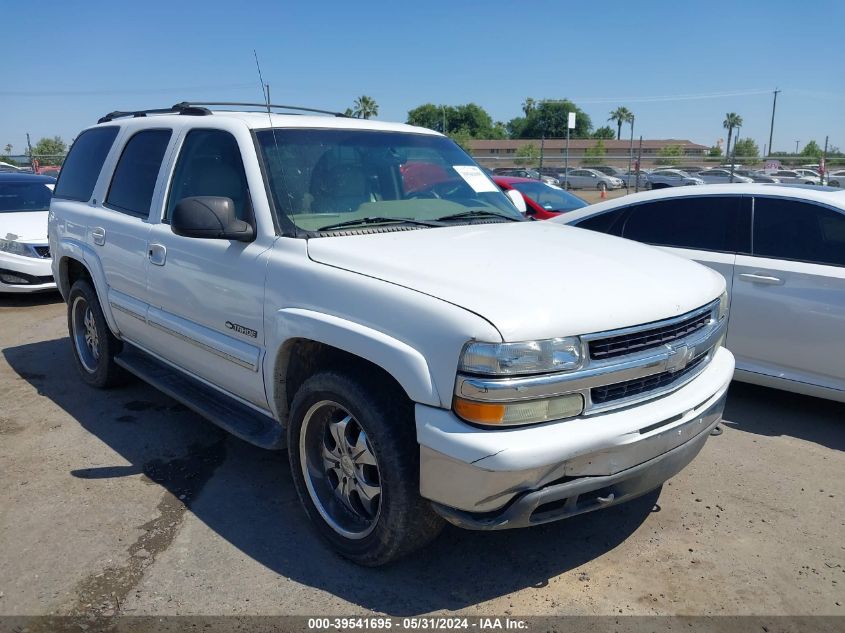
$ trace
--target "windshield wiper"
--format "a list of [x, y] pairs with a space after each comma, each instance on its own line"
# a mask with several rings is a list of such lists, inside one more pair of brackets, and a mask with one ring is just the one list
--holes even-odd
[[510, 221], [522, 221], [522, 218], [505, 215], [501, 213], [479, 209], [475, 209], [448, 215], [437, 218], [438, 222], [470, 218], [499, 218]]
[[434, 227], [443, 226], [435, 222], [425, 221], [406, 218], [389, 217], [369, 216], [371, 217], [358, 218], [324, 226], [317, 229], [317, 232], [359, 225], [380, 224], [388, 224], [405, 223], [423, 226]]

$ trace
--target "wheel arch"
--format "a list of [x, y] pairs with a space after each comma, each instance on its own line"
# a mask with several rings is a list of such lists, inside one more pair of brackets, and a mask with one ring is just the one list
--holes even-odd
[[353, 373], [362, 372], [412, 401], [441, 407], [441, 402], [425, 358], [416, 350], [404, 343], [381, 332], [334, 316], [301, 309], [288, 309], [277, 312], [277, 333], [284, 333], [271, 359], [265, 375], [270, 403], [281, 421], [286, 422], [294, 395], [301, 384], [311, 376], [323, 369], [343, 369]]

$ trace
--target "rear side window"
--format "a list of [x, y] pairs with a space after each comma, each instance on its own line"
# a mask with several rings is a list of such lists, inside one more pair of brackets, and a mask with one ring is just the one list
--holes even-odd
[[792, 200], [769, 198], [756, 198], [754, 209], [754, 255], [782, 259], [801, 261], [826, 265], [845, 266], [845, 214], [815, 204]]
[[114, 126], [95, 128], [84, 131], [75, 141], [62, 167], [54, 192], [54, 197], [82, 201], [89, 200], [107, 155], [118, 133], [118, 127]]
[[710, 251], [731, 252], [747, 252], [750, 239], [750, 199], [739, 196], [702, 196], [696, 197], [668, 199], [632, 206], [621, 235], [626, 238], [657, 245]]
[[105, 203], [107, 207], [121, 212], [142, 217], [148, 217], [158, 175], [165, 152], [171, 136], [171, 130], [147, 130], [135, 133], [126, 144], [116, 167]]

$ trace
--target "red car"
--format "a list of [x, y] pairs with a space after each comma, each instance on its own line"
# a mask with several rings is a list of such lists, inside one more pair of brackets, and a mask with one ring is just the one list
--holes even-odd
[[587, 206], [585, 201], [569, 192], [534, 179], [520, 177], [502, 176], [493, 175], [492, 178], [497, 185], [504, 190], [514, 189], [522, 195], [526, 203], [528, 216], [540, 220], [548, 219], [559, 216], [560, 214]]

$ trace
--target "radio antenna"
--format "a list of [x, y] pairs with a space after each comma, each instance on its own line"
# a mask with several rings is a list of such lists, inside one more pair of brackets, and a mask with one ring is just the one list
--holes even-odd
[[267, 110], [268, 116], [270, 113], [270, 107], [269, 84], [264, 83], [258, 58], [255, 48], [253, 51], [260, 82], [262, 97], [267, 106]]

